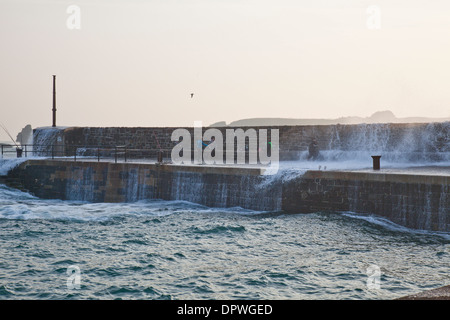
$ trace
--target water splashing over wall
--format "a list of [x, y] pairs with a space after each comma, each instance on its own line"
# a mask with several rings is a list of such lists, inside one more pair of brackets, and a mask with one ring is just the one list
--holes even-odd
[[33, 137], [33, 151], [35, 156], [51, 156], [52, 150], [53, 145], [53, 152], [60, 152], [62, 151], [64, 131], [65, 127], [42, 127], [34, 130]]
[[94, 201], [94, 188], [95, 184], [93, 178], [93, 168], [88, 167], [84, 168], [73, 167], [69, 167], [68, 170], [71, 170], [69, 182], [66, 185], [66, 199], [71, 200], [82, 201], [86, 201], [90, 202]]
[[29, 159], [25, 158], [16, 158], [14, 159], [0, 159], [0, 176], [6, 176], [10, 170], [11, 170], [18, 166], [23, 162], [27, 161]]
[[[329, 161], [337, 161], [356, 160], [367, 161], [371, 155], [382, 155], [384, 161], [395, 163], [417, 163], [440, 162], [450, 162], [450, 122], [432, 123], [422, 125], [395, 127], [391, 124], [372, 124], [344, 125], [328, 126], [328, 136], [324, 136], [320, 137], [322, 144], [321, 149], [322, 160]], [[309, 152], [305, 151], [300, 154], [300, 160], [305, 160]]]

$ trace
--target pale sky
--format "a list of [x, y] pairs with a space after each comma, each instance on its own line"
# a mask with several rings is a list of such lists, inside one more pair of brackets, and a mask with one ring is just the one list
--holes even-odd
[[[192, 126], [194, 121], [203, 121], [205, 126], [218, 121], [232, 121], [249, 117], [335, 118], [343, 116], [370, 116], [374, 111], [391, 110], [397, 116], [450, 117], [450, 0], [140, 0], [128, 1], [0, 0], [0, 120], [14, 136], [28, 123], [34, 128], [51, 125], [52, 89], [52, 74], [57, 75], [57, 125], [65, 126]], [[80, 9], [79, 21], [66, 10], [74, 4]], [[68, 29], [67, 21], [80, 23], [80, 29]], [[379, 9], [379, 17], [366, 10], [373, 5]], [[4, 132], [0, 132], [0, 141], [10, 140]]]

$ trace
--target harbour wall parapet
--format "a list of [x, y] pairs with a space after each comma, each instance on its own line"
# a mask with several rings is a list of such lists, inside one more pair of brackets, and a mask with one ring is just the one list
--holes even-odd
[[[279, 133], [279, 159], [283, 161], [304, 159], [308, 158], [308, 148], [312, 140], [316, 140], [322, 159], [332, 161], [340, 161], [352, 159], [370, 159], [370, 155], [383, 154], [383, 161], [398, 162], [425, 162], [450, 161], [450, 122], [441, 123], [411, 123], [407, 124], [391, 123], [340, 125], [266, 126], [252, 127], [257, 131], [266, 129], [269, 142], [271, 138], [271, 130], [277, 129]], [[59, 128], [45, 127], [34, 129], [34, 144], [37, 151], [42, 151], [43, 155], [48, 156], [53, 148], [66, 156], [71, 156], [77, 153], [81, 156], [89, 154], [89, 147], [95, 148], [91, 152], [96, 153], [95, 146], [105, 147], [126, 146], [130, 149], [136, 150], [135, 154], [136, 158], [156, 157], [157, 150], [164, 150], [166, 159], [170, 156], [170, 152], [178, 141], [172, 141], [172, 133], [179, 128], [171, 127], [63, 127]], [[217, 127], [225, 138], [228, 130], [235, 130], [240, 129], [246, 130], [250, 128], [222, 127]], [[194, 137], [194, 127], [184, 127], [190, 134]], [[255, 138], [247, 138], [247, 145], [260, 142], [250, 140]], [[195, 141], [191, 141], [193, 151]], [[211, 128], [204, 127], [203, 132]]]

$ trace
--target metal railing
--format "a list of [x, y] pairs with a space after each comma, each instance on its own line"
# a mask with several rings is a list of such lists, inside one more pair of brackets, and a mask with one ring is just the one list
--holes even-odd
[[31, 149], [29, 148], [33, 146], [31, 145], [22, 145], [22, 147], [18, 147], [14, 145], [6, 144], [0, 144], [0, 154], [2, 159], [6, 155], [4, 154], [12, 153], [17, 155], [17, 157], [22, 157], [24, 153], [26, 158], [30, 152], [32, 153]]
[[108, 160], [116, 162], [122, 161], [126, 162], [133, 159], [146, 160], [155, 160], [162, 163], [164, 159], [170, 159], [171, 150], [165, 149], [144, 149], [132, 148], [126, 145], [110, 146], [96, 146], [74, 145], [60, 145], [56, 144], [52, 145], [22, 145], [19, 147], [13, 145], [1, 144], [0, 149], [1, 159], [10, 154], [9, 158], [15, 157], [19, 158], [23, 157], [36, 156], [49, 157], [52, 159], [58, 158], [71, 159], [76, 160], [82, 158], [96, 159], [99, 163], [102, 160]]
[[[122, 161], [127, 162], [131, 160], [155, 161], [161, 163], [166, 161], [170, 163], [172, 149], [146, 148], [134, 148], [128, 145], [115, 145], [111, 146], [87, 145], [54, 144], [50, 145], [46, 144], [25, 144], [18, 146], [10, 144], [0, 144], [0, 158], [3, 158], [9, 154], [9, 158], [17, 158], [33, 156], [55, 159], [55, 158], [76, 161], [81, 158], [84, 159], [94, 159], [100, 162], [101, 160], [115, 162]], [[234, 149], [234, 160], [237, 161], [237, 156], [239, 152], [244, 152], [246, 163], [250, 152], [247, 150], [242, 151]], [[191, 160], [195, 160], [195, 146], [191, 148]]]

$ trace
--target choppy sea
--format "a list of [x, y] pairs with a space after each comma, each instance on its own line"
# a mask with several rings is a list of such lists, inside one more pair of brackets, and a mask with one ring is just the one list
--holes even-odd
[[92, 203], [39, 199], [27, 193], [0, 185], [0, 299], [238, 299], [391, 299], [449, 284], [450, 238], [449, 233], [436, 233], [407, 229], [376, 216], [364, 216], [348, 212], [300, 214], [287, 215], [277, 212], [258, 212], [235, 208], [210, 208], [192, 203], [176, 201], [144, 201], [133, 203]]

